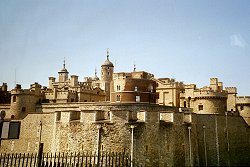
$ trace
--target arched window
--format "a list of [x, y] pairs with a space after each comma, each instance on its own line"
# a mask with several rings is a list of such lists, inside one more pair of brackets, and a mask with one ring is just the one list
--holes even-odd
[[116, 101], [119, 102], [121, 101], [121, 96], [119, 95], [116, 96]]

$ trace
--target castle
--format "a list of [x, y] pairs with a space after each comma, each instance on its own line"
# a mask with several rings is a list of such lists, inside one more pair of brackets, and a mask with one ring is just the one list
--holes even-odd
[[70, 76], [64, 61], [63, 67], [58, 73], [58, 79], [49, 76], [48, 88], [37, 83], [31, 84], [30, 89], [23, 89], [18, 85], [10, 91], [7, 90], [7, 83], [3, 84], [0, 88], [1, 134], [1, 153], [37, 152], [39, 142], [44, 143], [44, 152], [100, 151], [105, 151], [121, 151], [125, 150], [130, 153], [137, 162], [144, 166], [223, 166], [250, 165], [250, 133], [249, 129], [250, 121], [250, 96], [237, 96], [237, 89], [233, 87], [223, 88], [223, 83], [212, 77], [209, 85], [198, 89], [195, 84], [185, 84], [170, 78], [155, 78], [153, 74], [142, 71], [124, 72], [114, 72], [114, 65], [109, 59], [109, 54], [107, 51], [107, 58], [101, 66], [101, 77], [97, 78], [97, 71], [94, 77], [85, 77], [84, 81], [80, 82], [77, 75]]

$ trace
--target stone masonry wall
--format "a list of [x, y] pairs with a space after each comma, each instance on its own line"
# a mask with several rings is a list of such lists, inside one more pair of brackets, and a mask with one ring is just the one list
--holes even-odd
[[[44, 152], [66, 152], [97, 151], [98, 147], [98, 133], [100, 133], [100, 149], [103, 151], [113, 151], [118, 152], [125, 151], [130, 154], [131, 150], [131, 140], [132, 136], [131, 129], [131, 125], [135, 126], [134, 131], [134, 157], [137, 162], [144, 166], [205, 166], [205, 145], [206, 147], [207, 164], [210, 166], [222, 165], [221, 166], [249, 165], [250, 140], [249, 139], [249, 128], [241, 117], [220, 115], [196, 114], [178, 112], [176, 108], [156, 105], [154, 104], [124, 104], [96, 103], [75, 103], [63, 104], [58, 103], [54, 104], [44, 104], [40, 107], [37, 107], [37, 112], [29, 113], [21, 122], [20, 138], [12, 140], [2, 140], [1, 153], [13, 152], [37, 152], [40, 133], [40, 120], [42, 123], [42, 136], [41, 140], [44, 144]], [[173, 118], [166, 120], [160, 117], [160, 112], [168, 113]], [[143, 113], [145, 119], [141, 118], [136, 122], [137, 111]], [[204, 131], [203, 124], [205, 127], [205, 142], [204, 139]]]
[[[249, 152], [250, 152], [249, 137], [249, 128], [242, 118], [243, 117], [230, 116], [206, 115], [197, 115], [197, 129], [199, 148], [200, 165], [205, 166], [205, 145], [206, 147], [207, 165], [210, 166], [245, 166], [249, 165], [249, 161], [250, 157]], [[204, 138], [204, 130], [205, 132], [205, 141]], [[205, 128], [202, 128], [204, 124]]]
[[30, 114], [26, 116], [23, 120], [18, 120], [21, 122], [20, 134], [19, 139], [3, 140], [1, 142], [1, 147], [0, 152], [3, 153], [8, 153], [33, 152], [33, 153], [38, 151], [39, 140], [40, 132], [40, 121], [42, 122], [41, 141], [41, 142], [45, 143], [44, 146], [44, 151], [48, 153], [51, 149], [51, 143], [53, 135], [53, 131], [54, 119], [53, 114], [37, 114], [33, 113], [35, 114]]

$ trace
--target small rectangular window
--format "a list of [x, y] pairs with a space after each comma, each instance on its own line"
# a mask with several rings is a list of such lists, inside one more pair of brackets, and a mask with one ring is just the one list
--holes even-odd
[[76, 120], [80, 120], [80, 112], [78, 111], [71, 111], [70, 114], [70, 121]]
[[56, 112], [56, 121], [60, 121], [61, 119], [61, 112]]
[[136, 96], [136, 102], [140, 102], [140, 96]]
[[16, 96], [14, 94], [13, 99], [14, 104], [16, 101]]
[[138, 91], [138, 87], [136, 85], [134, 88], [134, 91]]
[[199, 111], [203, 110], [203, 105], [199, 105], [198, 108]]

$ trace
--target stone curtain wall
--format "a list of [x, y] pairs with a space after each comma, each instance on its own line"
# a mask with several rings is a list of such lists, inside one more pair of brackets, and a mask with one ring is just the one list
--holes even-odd
[[249, 165], [249, 161], [250, 157], [249, 152], [250, 152], [249, 133], [249, 128], [242, 118], [243, 117], [230, 116], [206, 115], [197, 115], [197, 132], [198, 136], [197, 136], [199, 147], [199, 153], [200, 165], [205, 166], [205, 161], [204, 132], [203, 125], [205, 125], [205, 136], [208, 164], [208, 166], [218, 166], [216, 165], [225, 166], [241, 166], [245, 165], [245, 166]]
[[42, 121], [42, 127], [41, 142], [45, 143], [44, 146], [44, 151], [47, 152], [51, 151], [51, 142], [53, 137], [54, 119], [54, 114], [48, 114], [50, 113], [46, 114], [30, 114], [26, 116], [23, 120], [20, 120], [21, 122], [20, 134], [19, 139], [3, 140], [1, 142], [1, 147], [0, 152], [3, 153], [25, 153], [30, 152], [34, 153], [38, 151], [39, 138], [40, 134], [40, 121]]
[[[155, 105], [127, 104], [109, 104], [105, 103], [101, 104], [87, 103], [74, 103], [66, 105], [62, 104], [47, 104], [37, 109], [44, 112], [31, 113], [26, 116], [21, 122], [20, 138], [12, 140], [2, 140], [1, 153], [37, 152], [40, 132], [40, 121], [42, 121], [42, 136], [41, 140], [44, 144], [44, 152], [71, 152], [94, 151], [108, 151], [121, 152], [125, 151], [130, 154], [131, 150], [131, 125], [135, 125], [134, 132], [134, 157], [141, 165], [154, 166], [196, 166], [198, 165], [205, 166], [206, 161], [204, 149], [206, 145], [206, 150], [207, 164], [210, 166], [249, 165], [249, 128], [241, 117], [220, 115], [196, 114], [177, 112], [175, 108]], [[139, 111], [145, 114], [144, 119], [140, 119], [136, 122], [135, 117]], [[171, 119], [160, 118], [160, 111], [165, 114], [169, 113], [172, 117]], [[205, 145], [204, 144], [204, 131], [203, 124], [205, 127]], [[129, 119], [133, 114], [133, 120]], [[101, 142], [98, 148], [98, 140]], [[183, 119], [188, 116], [190, 119]]]

